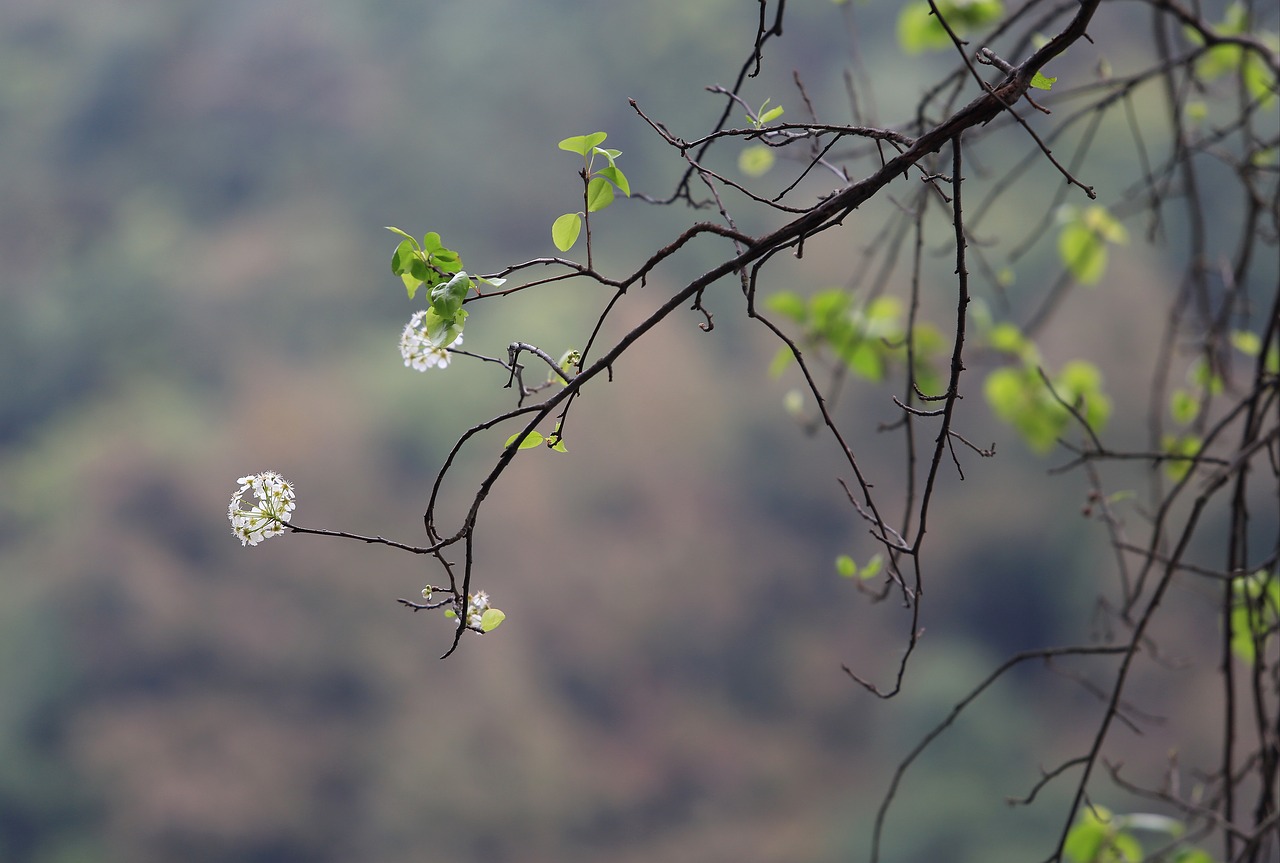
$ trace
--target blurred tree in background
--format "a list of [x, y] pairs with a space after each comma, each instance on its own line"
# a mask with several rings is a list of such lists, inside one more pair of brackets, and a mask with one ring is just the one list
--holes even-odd
[[[256, 860], [1265, 860], [1277, 850], [1278, 538], [1276, 11], [1260, 3], [833, 3], [463, 4], [53, 2], [0, 9], [0, 177], [6, 202], [0, 292], [0, 614], [0, 859], [43, 861]], [[232, 478], [269, 466], [297, 485], [295, 527], [391, 537], [423, 554], [317, 537], [240, 550], [218, 517]], [[484, 588], [509, 618], [483, 638], [392, 604], [427, 585], [452, 608]], [[425, 374], [401, 367], [394, 339], [412, 312], [423, 314], [406, 344]]]

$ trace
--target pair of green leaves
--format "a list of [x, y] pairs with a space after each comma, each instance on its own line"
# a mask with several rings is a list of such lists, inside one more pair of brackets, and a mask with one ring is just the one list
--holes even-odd
[[[550, 435], [545, 436], [535, 430], [528, 433], [521, 442], [518, 449], [522, 450], [534, 448], [543, 445], [557, 452], [566, 453], [567, 449], [560, 434], [560, 426], [558, 422], [555, 429]], [[504, 444], [504, 448], [509, 447], [519, 436], [519, 432], [508, 438]]]
[[[765, 144], [756, 143], [745, 147], [740, 153], [738, 159], [738, 169], [747, 176], [755, 178], [762, 176], [770, 170], [776, 161], [771, 147]], [[756, 113], [747, 113], [747, 120], [756, 129], [761, 130], [769, 123], [778, 118], [784, 113], [784, 108], [780, 106], [768, 107], [771, 100], [767, 98]]]
[[839, 575], [846, 578], [857, 578], [863, 580], [868, 580], [876, 576], [881, 571], [883, 564], [882, 556], [876, 552], [863, 566], [859, 567], [850, 555], [841, 555], [836, 558], [835, 565]]
[[754, 115], [748, 114], [746, 119], [757, 129], [762, 129], [766, 125], [779, 117], [783, 114], [785, 109], [781, 106], [768, 107], [772, 98], [766, 98], [759, 109]]
[[[629, 183], [625, 175], [615, 164], [622, 151], [600, 147], [607, 137], [607, 132], [597, 132], [589, 135], [569, 137], [559, 142], [558, 147], [562, 150], [579, 154], [583, 160], [582, 176], [586, 179], [586, 210], [563, 214], [554, 221], [552, 228], [553, 242], [560, 251], [565, 252], [572, 248], [579, 237], [586, 213], [600, 211], [612, 204], [615, 198], [615, 189], [626, 196], [630, 196]], [[606, 161], [607, 165], [598, 169], [594, 166], [598, 157]]]

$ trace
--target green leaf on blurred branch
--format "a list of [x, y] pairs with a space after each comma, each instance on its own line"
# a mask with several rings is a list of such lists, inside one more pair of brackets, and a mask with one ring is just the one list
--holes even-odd
[[1108, 261], [1108, 244], [1125, 244], [1128, 240], [1127, 229], [1102, 206], [1092, 206], [1082, 209], [1067, 204], [1059, 210], [1058, 217], [1062, 226], [1058, 242], [1058, 249], [1061, 262], [1077, 281], [1086, 285], [1096, 284], [1105, 273]]
[[[906, 53], [913, 54], [952, 47], [953, 43], [942, 24], [934, 14], [928, 2], [913, 2], [904, 6], [898, 17], [897, 33], [900, 46]], [[966, 34], [996, 21], [1004, 12], [1002, 0], [939, 0], [936, 4], [940, 13], [956, 35], [962, 37]]]

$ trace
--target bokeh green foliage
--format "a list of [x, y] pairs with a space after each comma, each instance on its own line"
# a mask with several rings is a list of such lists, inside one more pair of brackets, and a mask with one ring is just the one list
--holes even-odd
[[1080, 359], [1069, 361], [1054, 375], [1046, 371], [1038, 348], [1012, 324], [1002, 323], [990, 328], [986, 334], [987, 343], [996, 351], [1010, 356], [1015, 362], [989, 372], [983, 384], [984, 395], [995, 415], [1015, 428], [1033, 452], [1048, 453], [1075, 420], [1072, 410], [1096, 433], [1103, 430], [1111, 413], [1111, 399], [1104, 393], [1102, 374], [1094, 363]]
[[[903, 5], [898, 18], [897, 32], [899, 44], [907, 54], [952, 48], [953, 43], [946, 30], [934, 14], [928, 2], [913, 1]], [[999, 0], [939, 0], [936, 4], [939, 11], [957, 36], [961, 38], [1000, 19], [1004, 12], [1004, 4]]]
[[[1195, 72], [1202, 80], [1211, 81], [1230, 74], [1239, 75], [1249, 96], [1266, 106], [1276, 99], [1277, 79], [1259, 52], [1236, 43], [1219, 43], [1206, 48], [1195, 64]], [[1216, 23], [1213, 28], [1219, 35], [1228, 37], [1246, 35], [1256, 40], [1267, 50], [1273, 53], [1280, 53], [1280, 33], [1251, 25], [1249, 8], [1238, 0], [1227, 5], [1221, 21]], [[1183, 32], [1188, 41], [1195, 45], [1204, 46], [1204, 39], [1196, 29], [1187, 26]]]
[[1266, 655], [1268, 648], [1280, 639], [1280, 573], [1263, 569], [1249, 575], [1236, 577], [1232, 583], [1233, 599], [1228, 622], [1233, 653], [1242, 661], [1251, 665], [1256, 663], [1259, 655]]
[[[802, 328], [800, 343], [838, 361], [859, 378], [874, 382], [884, 381], [893, 366], [905, 364], [907, 354], [905, 310], [901, 301], [893, 296], [878, 297], [865, 304], [857, 304], [848, 292], [838, 289], [823, 289], [805, 298], [793, 291], [780, 291], [769, 295], [765, 302], [766, 308], [790, 320]], [[919, 321], [912, 330], [911, 356], [913, 381], [925, 394], [940, 394], [943, 385], [939, 369], [940, 354], [947, 346], [939, 330], [930, 323]], [[788, 346], [777, 350], [769, 371], [776, 377], [794, 360], [794, 354]]]
[[[740, 5], [718, 1], [627, 6], [311, 2], [295, 7], [150, 0], [125, 7], [44, 0], [0, 8], [0, 159], [8, 217], [0, 234], [0, 486], [0, 678], [0, 858], [7, 860], [421, 860], [424, 847], [448, 859], [553, 861], [685, 859], [846, 860], [865, 849], [865, 835], [849, 827], [873, 808], [874, 782], [953, 701], [869, 709], [838, 670], [840, 660], [879, 655], [901, 632], [860, 614], [830, 564], [848, 529], [846, 503], [830, 493], [832, 471], [760, 407], [761, 374], [725, 372], [752, 340], [659, 332], [653, 352], [617, 369], [627, 386], [602, 387], [576, 416], [608, 432], [577, 437], [571, 458], [527, 458], [487, 503], [501, 527], [486, 535], [482, 563], [520, 613], [468, 655], [441, 666], [432, 629], [390, 600], [423, 584], [423, 561], [297, 540], [247, 558], [225, 526], [226, 479], [267, 466], [299, 483], [301, 520], [418, 536], [427, 480], [469, 420], [510, 406], [489, 368], [450, 368], [451, 383], [425, 385], [395, 360], [394, 334], [410, 310], [386, 269], [383, 224], [427, 224], [466, 243], [468, 261], [545, 254], [547, 201], [573, 185], [552, 159], [518, 171], [511, 164], [615, 110], [631, 176], [659, 189], [671, 175], [619, 99], [638, 86], [670, 108], [673, 128], [703, 128], [702, 83], [738, 65], [756, 22], [724, 27]], [[1011, 704], [1051, 705], [1065, 735], [1075, 728], [1073, 706], [1022, 683], [1000, 707], [957, 729], [956, 750], [981, 737], [982, 761], [926, 769], [904, 795], [932, 794], [929, 819], [908, 839], [990, 862], [987, 820], [972, 814], [974, 775], [999, 795], [1026, 779], [1027, 758], [1006, 745], [1030, 724]], [[872, 383], [903, 372], [905, 312], [892, 302], [826, 296], [789, 305], [815, 351]], [[456, 324], [462, 261], [430, 235], [397, 247], [395, 269], [409, 295]], [[932, 628], [918, 668], [963, 685], [989, 669], [956, 646], [1004, 635], [960, 622], [951, 636]], [[490, 302], [474, 337], [502, 348], [532, 328], [559, 334], [553, 314]], [[955, 538], [967, 526], [936, 525], [956, 585], [985, 598], [996, 567]], [[830, 23], [794, 16], [806, 75], [840, 67]], [[917, 324], [916, 382], [940, 393], [941, 335]], [[623, 253], [649, 252], [672, 234], [650, 211], [627, 223]], [[1029, 598], [1089, 579], [1062, 555], [1049, 556], [1058, 578], [1017, 580]], [[1034, 501], [1023, 495], [1002, 525], [1015, 534], [1043, 529]], [[869, 5], [863, 21], [889, 34], [896, 9]], [[997, 506], [1009, 495], [968, 484], [967, 499]], [[841, 574], [876, 575], [877, 559], [862, 552]], [[766, 487], [777, 476], [803, 480], [799, 492]], [[846, 403], [876, 420], [864, 399]]]
[[1114, 813], [1102, 806], [1090, 804], [1083, 809], [1079, 819], [1069, 832], [1063, 850], [1069, 863], [1142, 863], [1148, 859], [1140, 835], [1155, 836], [1156, 843], [1165, 850], [1160, 859], [1166, 859], [1173, 863], [1215, 863], [1214, 858], [1201, 848], [1177, 841], [1186, 833], [1186, 827], [1181, 821], [1161, 814], [1143, 813], [1122, 814]]

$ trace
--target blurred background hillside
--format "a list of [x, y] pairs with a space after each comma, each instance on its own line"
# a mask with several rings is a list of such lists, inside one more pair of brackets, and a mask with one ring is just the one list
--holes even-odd
[[[692, 312], [653, 333], [577, 406], [568, 455], [526, 452], [495, 489], [477, 537], [478, 578], [509, 619], [439, 663], [452, 632], [444, 620], [395, 605], [440, 576], [420, 559], [381, 548], [295, 535], [243, 550], [224, 518], [236, 476], [274, 468], [298, 486], [297, 524], [418, 541], [431, 479], [460, 431], [512, 405], [496, 366], [459, 360], [441, 375], [404, 369], [395, 346], [413, 305], [387, 266], [395, 241], [382, 225], [437, 232], [479, 272], [551, 252], [550, 222], [577, 203], [573, 159], [554, 146], [567, 135], [607, 130], [635, 190], [666, 196], [683, 165], [628, 108], [628, 97], [686, 139], [705, 132], [723, 104], [703, 88], [732, 82], [755, 34], [755, 5], [716, 0], [633, 3], [274, 0], [7, 0], [0, 8], [0, 861], [42, 863], [185, 861], [830, 861], [860, 859], [891, 768], [960, 697], [1012, 651], [1088, 638], [1106, 539], [1077, 514], [1085, 491], [1078, 477], [1059, 478], [1046, 499], [1019, 493], [1048, 466], [988, 417], [974, 380], [960, 420], [970, 440], [998, 443], [999, 457], [947, 477], [936, 507], [927, 634], [901, 699], [881, 703], [848, 681], [841, 664], [888, 685], [909, 624], [901, 608], [871, 604], [832, 569], [835, 555], [875, 551], [844, 499], [838, 453], [785, 416], [765, 332], [738, 321], [733, 284], [707, 295], [718, 327], [703, 335]], [[1043, 855], [1065, 788], [1048, 788], [1043, 810], [1009, 810], [1049, 763], [1080, 746], [1098, 705], [1071, 682], [1030, 672], [998, 685], [907, 779], [890, 819], [886, 859], [1000, 863]], [[1159, 257], [1136, 244], [1115, 262], [1117, 291], [1074, 295], [1060, 311], [1071, 337], [1041, 345], [1052, 363], [1093, 355], [1117, 404], [1142, 395], [1152, 370], [1136, 359], [1162, 323], [1143, 313], [1167, 289]], [[790, 77], [798, 69], [818, 104], [839, 110], [850, 35], [838, 7], [797, 3], [753, 93], [802, 114]], [[516, 338], [558, 353], [582, 339], [606, 297], [569, 283], [550, 305], [516, 297], [476, 307], [465, 347], [497, 356]], [[892, 36], [895, 8], [857, 7], [882, 122], [891, 125], [943, 59], [902, 60]], [[597, 263], [618, 274], [680, 231], [689, 214], [623, 200], [599, 219]], [[899, 469], [876, 426], [895, 417], [887, 392], [862, 384], [841, 403], [874, 482], [893, 483]], [[841, 232], [785, 272], [788, 290], [843, 284], [853, 266], [850, 234]], [[658, 274], [611, 326], [615, 336], [725, 246], [695, 247]], [[459, 506], [511, 428], [475, 444], [445, 497]], [[1133, 163], [1101, 146], [1094, 182], [1120, 189]], [[1199, 721], [1187, 704], [1143, 745], [1158, 751]], [[1152, 709], [1178, 702], [1180, 692], [1151, 669]], [[1213, 627], [1208, 603], [1185, 595], [1185, 625]], [[888, 199], [856, 214], [864, 239], [894, 205]], [[1177, 686], [1192, 686], [1208, 669], [1178, 670]], [[1141, 441], [1141, 416], [1115, 434]]]

